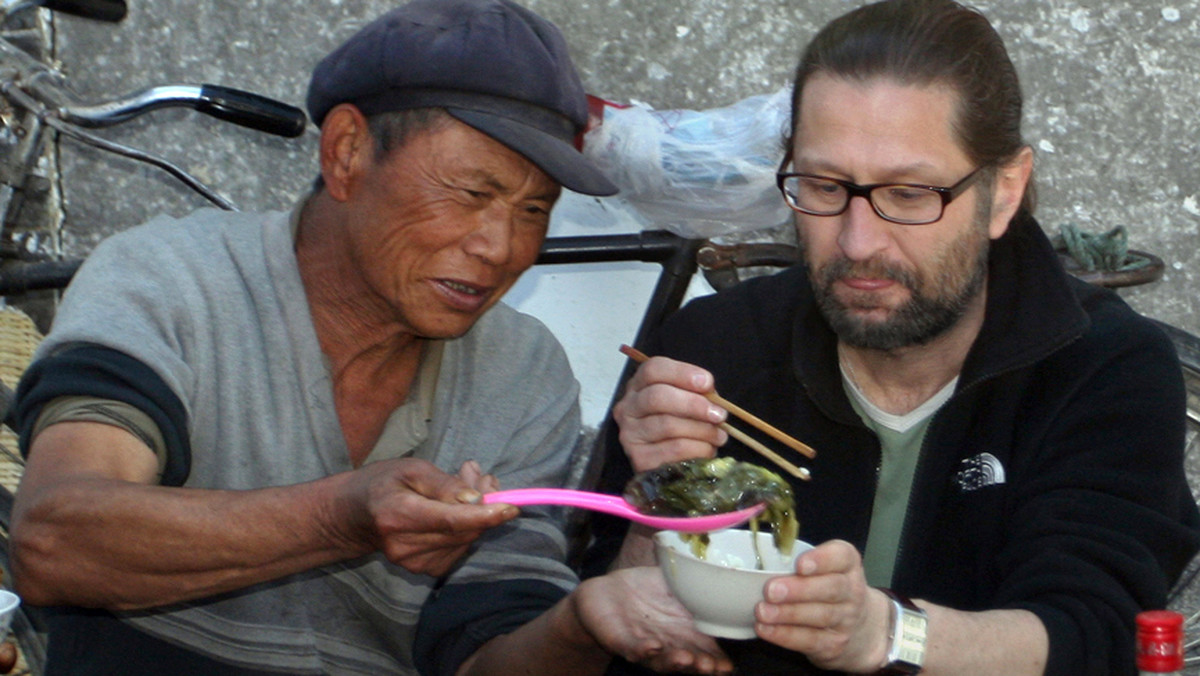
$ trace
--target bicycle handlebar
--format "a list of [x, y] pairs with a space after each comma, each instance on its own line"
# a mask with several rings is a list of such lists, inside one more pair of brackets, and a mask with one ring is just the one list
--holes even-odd
[[114, 23], [122, 21], [126, 14], [127, 9], [125, 0], [38, 0], [38, 5], [51, 10], [61, 12], [95, 20]]
[[[115, 125], [147, 112], [166, 107], [188, 107], [210, 116], [256, 130], [290, 138], [301, 136], [307, 127], [307, 116], [301, 109], [257, 94], [219, 85], [165, 85], [152, 87], [115, 99], [94, 104], [79, 103], [66, 86], [61, 73], [36, 59], [7, 40], [0, 38], [0, 65], [3, 69], [0, 86], [5, 96], [19, 101], [23, 107], [49, 108], [63, 121], [82, 127], [103, 127]], [[27, 101], [22, 92], [27, 92], [35, 101]]]
[[303, 134], [307, 124], [307, 116], [298, 108], [252, 93], [218, 85], [205, 84], [201, 85], [168, 85], [149, 88], [122, 98], [94, 105], [64, 106], [56, 111], [64, 121], [85, 127], [101, 127], [114, 125], [158, 108], [186, 106], [216, 118], [260, 131], [286, 137], [296, 137]]
[[0, 296], [16, 295], [38, 290], [65, 289], [82, 263], [82, 259], [68, 259], [32, 262], [14, 261], [0, 267]]
[[256, 94], [218, 85], [206, 84], [201, 87], [200, 95], [201, 101], [195, 109], [205, 114], [246, 127], [273, 134], [290, 138], [299, 137], [304, 133], [308, 121], [305, 113], [298, 108]]
[[670, 259], [684, 246], [685, 239], [667, 231], [653, 230], [634, 233], [552, 237], [545, 239], [537, 260], [538, 264], [588, 263], [596, 262], [637, 261], [651, 263], [661, 263]]

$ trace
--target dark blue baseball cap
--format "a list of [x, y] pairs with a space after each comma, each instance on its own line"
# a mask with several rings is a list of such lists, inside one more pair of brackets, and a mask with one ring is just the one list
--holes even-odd
[[560, 31], [551, 23], [509, 0], [415, 0], [376, 19], [323, 59], [314, 69], [306, 101], [310, 116], [320, 126], [329, 110], [340, 103], [352, 103], [367, 115], [413, 108], [437, 107], [518, 152], [566, 188], [586, 195], [614, 195], [618, 190], [575, 146], [576, 136], [586, 128], [588, 117], [587, 98]]

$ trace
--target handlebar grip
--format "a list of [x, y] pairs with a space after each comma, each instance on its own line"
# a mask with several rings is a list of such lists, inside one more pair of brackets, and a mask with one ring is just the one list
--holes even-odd
[[38, 4], [43, 7], [52, 10], [95, 20], [116, 23], [122, 21], [126, 15], [127, 7], [125, 0], [41, 0]]
[[292, 138], [303, 134], [307, 125], [307, 117], [303, 111], [293, 106], [256, 94], [218, 85], [204, 84], [201, 88], [200, 95], [201, 99], [195, 109], [205, 114], [246, 127], [281, 136]]
[[72, 259], [68, 260], [52, 260], [32, 262], [10, 262], [0, 267], [0, 295], [5, 296], [14, 295], [39, 290], [66, 288], [82, 263], [82, 259]]

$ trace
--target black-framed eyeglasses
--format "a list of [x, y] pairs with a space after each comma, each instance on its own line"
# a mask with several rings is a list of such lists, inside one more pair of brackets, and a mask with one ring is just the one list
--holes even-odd
[[984, 174], [984, 164], [950, 187], [903, 183], [886, 183], [863, 185], [819, 175], [781, 171], [791, 159], [789, 154], [777, 173], [777, 184], [788, 206], [798, 212], [818, 216], [835, 216], [846, 212], [852, 197], [865, 197], [877, 215], [890, 222], [906, 225], [921, 225], [933, 223], [941, 219], [946, 206], [970, 187]]

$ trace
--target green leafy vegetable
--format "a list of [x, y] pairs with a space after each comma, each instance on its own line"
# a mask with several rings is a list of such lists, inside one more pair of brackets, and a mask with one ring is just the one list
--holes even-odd
[[[666, 516], [698, 516], [738, 510], [766, 502], [766, 509], [751, 521], [751, 530], [757, 533], [759, 524], [764, 521], [770, 525], [775, 545], [782, 553], [790, 554], [798, 533], [799, 524], [795, 514], [794, 496], [790, 485], [777, 474], [757, 465], [725, 458], [687, 460], [663, 465], [653, 470], [637, 474], [625, 485], [624, 498], [642, 513]], [[708, 541], [707, 534], [697, 534], [689, 537], [694, 553], [701, 558], [705, 557]]]

